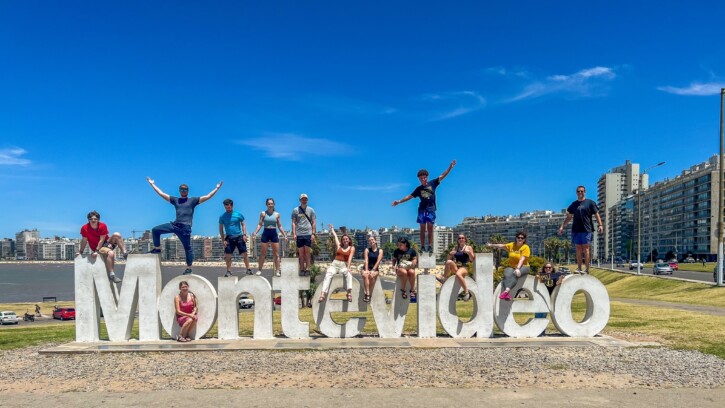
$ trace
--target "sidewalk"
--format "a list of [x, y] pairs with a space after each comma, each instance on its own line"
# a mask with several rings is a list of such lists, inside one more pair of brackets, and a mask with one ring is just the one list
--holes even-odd
[[548, 407], [613, 407], [623, 408], [648, 406], [653, 407], [677, 407], [720, 408], [725, 397], [725, 388], [709, 389], [677, 388], [652, 390], [646, 389], [601, 389], [573, 390], [514, 388], [509, 390], [493, 389], [445, 389], [441, 388], [393, 389], [374, 388], [370, 389], [261, 389], [222, 390], [185, 390], [130, 393], [73, 392], [46, 394], [21, 393], [3, 394], [3, 406], [12, 407], [66, 406], [145, 407], [202, 407], [206, 406], [225, 407], [326, 407], [357, 406], [393, 407], [408, 406], [420, 407], [473, 406], [513, 406], [544, 405]]

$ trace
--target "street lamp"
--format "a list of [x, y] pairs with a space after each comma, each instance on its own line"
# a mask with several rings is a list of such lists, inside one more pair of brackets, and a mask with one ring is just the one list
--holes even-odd
[[725, 186], [723, 180], [724, 162], [725, 144], [724, 127], [723, 123], [725, 114], [725, 88], [721, 88], [720, 136], [719, 177], [719, 201], [717, 222], [718, 224], [718, 244], [717, 267], [717, 286], [723, 286], [723, 237], [724, 233], [723, 229], [723, 209], [725, 205], [725, 194], [724, 190]]
[[646, 169], [641, 173], [638, 181], [639, 185], [638, 187], [637, 198], [638, 222], [637, 229], [638, 243], [637, 250], [638, 254], [637, 263], [637, 275], [641, 275], [641, 199], [640, 197], [642, 193], [642, 180], [644, 175], [650, 170], [665, 164], [665, 162], [663, 161]]

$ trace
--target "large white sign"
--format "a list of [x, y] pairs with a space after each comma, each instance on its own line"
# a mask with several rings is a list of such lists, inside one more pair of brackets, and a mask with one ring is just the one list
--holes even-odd
[[[129, 256], [120, 292], [109, 282], [103, 262], [86, 257], [76, 257], [75, 264], [76, 321], [76, 342], [99, 342], [101, 310], [104, 317], [109, 339], [113, 341], [128, 341], [137, 310], [140, 342], [160, 340], [162, 328], [174, 338], [180, 330], [175, 318], [174, 297], [178, 292], [178, 284], [183, 280], [188, 281], [190, 290], [197, 296], [200, 311], [196, 332], [191, 335], [197, 339], [203, 337], [216, 322], [220, 339], [239, 339], [238, 298], [246, 292], [255, 298], [253, 339], [272, 339], [273, 290], [281, 291], [281, 321], [284, 335], [290, 338], [303, 339], [309, 337], [309, 323], [299, 320], [298, 290], [309, 290], [309, 278], [299, 277], [297, 259], [282, 259], [282, 277], [273, 278], [273, 284], [263, 277], [254, 276], [218, 278], [218, 292], [208, 280], [198, 275], [178, 276], [162, 288], [159, 256], [150, 254]], [[477, 254], [474, 265], [476, 280], [466, 278], [473, 303], [473, 315], [465, 323], [457, 316], [456, 300], [461, 289], [455, 278], [449, 278], [437, 294], [433, 275], [418, 275], [417, 334], [423, 338], [436, 337], [436, 316], [445, 331], [453, 338], [493, 337], [493, 323], [508, 336], [522, 338], [538, 336], [550, 322], [548, 317], [531, 318], [525, 324], [517, 324], [514, 313], [548, 313], [559, 331], [568, 336], [593, 337], [605, 327], [609, 318], [609, 298], [605, 287], [594, 277], [583, 275], [568, 275], [550, 298], [547, 288], [532, 275], [520, 280], [511, 292], [516, 294], [520, 289], [527, 294], [527, 298], [510, 301], [499, 300], [500, 286], [493, 291], [493, 260], [490, 254]], [[354, 317], [341, 324], [335, 322], [330, 313], [366, 311], [368, 305], [362, 301], [362, 285], [353, 279], [353, 302], [331, 299], [319, 304], [320, 287], [314, 297], [313, 316], [319, 331], [328, 337], [345, 338], [360, 335], [367, 318]], [[387, 305], [380, 278], [378, 278], [369, 304], [380, 338], [401, 337], [410, 301], [402, 298], [397, 281], [391, 305]], [[579, 322], [573, 318], [571, 308], [574, 295], [581, 292], [586, 296], [585, 318]], [[336, 276], [332, 282], [331, 291], [343, 286], [342, 276]]]

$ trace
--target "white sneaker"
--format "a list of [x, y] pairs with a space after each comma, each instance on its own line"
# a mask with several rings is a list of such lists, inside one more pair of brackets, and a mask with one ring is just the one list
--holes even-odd
[[261, 270], [257, 270], [255, 274], [257, 276], [261, 276], [262, 274]]
[[276, 277], [281, 277], [281, 271], [277, 271], [275, 274]]

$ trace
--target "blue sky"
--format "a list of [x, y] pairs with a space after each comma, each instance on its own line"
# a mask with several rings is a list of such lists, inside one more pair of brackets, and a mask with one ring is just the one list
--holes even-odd
[[300, 192], [308, 194], [321, 222], [352, 227], [415, 226], [416, 202], [393, 207], [389, 203], [410, 193], [418, 183], [415, 172], [425, 167], [436, 177], [455, 158], [459, 163], [438, 189], [438, 225], [454, 226], [465, 216], [518, 213], [538, 209], [562, 210], [575, 198], [575, 186], [585, 184], [594, 198], [598, 176], [628, 159], [646, 166], [665, 160], [667, 164], [651, 172], [653, 182], [672, 176], [718, 152], [719, 88], [725, 86], [725, 2], [537, 2], [360, 2], [128, 1], [124, 2], [4, 0], [0, 4], [0, 235], [8, 238], [24, 228], [40, 228], [42, 236], [76, 236], [88, 210], [97, 209], [111, 229], [127, 234], [173, 219], [173, 208], [154, 193], [144, 178], [150, 175], [164, 191], [175, 194], [180, 183], [190, 184], [192, 196], [207, 194], [220, 179], [225, 182], [217, 197], [197, 208], [193, 232], [204, 235], [217, 234], [223, 199], [229, 197], [254, 226], [267, 197], [274, 197], [286, 228]]

